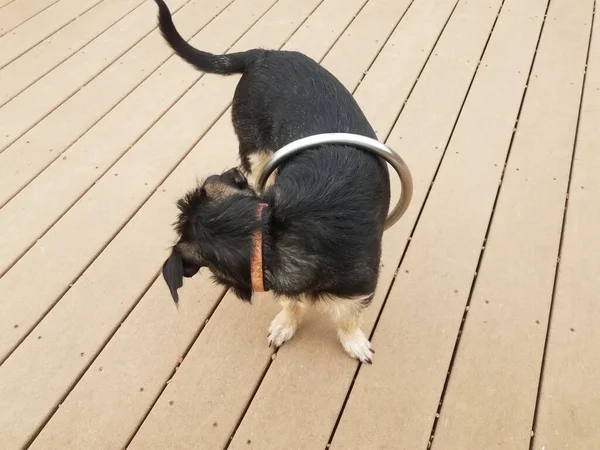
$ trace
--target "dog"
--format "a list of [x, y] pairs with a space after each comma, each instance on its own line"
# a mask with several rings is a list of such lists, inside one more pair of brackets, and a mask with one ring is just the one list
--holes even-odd
[[264, 192], [257, 192], [252, 184], [272, 153], [291, 142], [311, 135], [337, 132], [358, 134], [376, 139], [376, 134], [351, 94], [331, 73], [310, 58], [300, 52], [257, 49], [236, 53], [217, 55], [194, 48], [181, 37], [173, 23], [169, 9], [163, 0], [155, 0], [159, 7], [158, 22], [163, 37], [177, 55], [202, 72], [224, 75], [241, 74], [232, 102], [232, 121], [239, 143], [240, 166], [209, 177], [178, 201], [179, 215], [174, 227], [179, 237], [163, 267], [162, 273], [176, 305], [184, 277], [193, 277], [203, 266], [211, 270], [215, 282], [228, 288], [242, 300], [250, 302], [255, 291], [271, 291], [283, 307], [269, 327], [268, 345], [278, 348], [294, 336], [308, 305], [324, 306], [333, 317], [341, 344], [348, 354], [364, 363], [372, 364], [373, 352], [370, 342], [360, 328], [363, 311], [372, 301], [378, 281], [383, 230], [390, 203], [389, 173], [385, 161], [363, 150], [346, 145], [324, 145], [303, 151], [279, 166], [268, 182]]

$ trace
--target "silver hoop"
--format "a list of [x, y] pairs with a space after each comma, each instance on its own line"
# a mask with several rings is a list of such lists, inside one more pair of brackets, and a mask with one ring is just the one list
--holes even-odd
[[257, 178], [257, 189], [262, 192], [269, 177], [277, 167], [292, 156], [308, 148], [328, 144], [341, 144], [354, 146], [370, 152], [382, 158], [394, 168], [400, 178], [401, 186], [401, 196], [397, 204], [387, 218], [385, 224], [386, 230], [396, 223], [408, 208], [412, 197], [413, 187], [412, 177], [407, 165], [397, 153], [383, 143], [365, 136], [345, 133], [325, 133], [311, 136], [294, 141], [286, 145], [277, 151], [270, 157]]

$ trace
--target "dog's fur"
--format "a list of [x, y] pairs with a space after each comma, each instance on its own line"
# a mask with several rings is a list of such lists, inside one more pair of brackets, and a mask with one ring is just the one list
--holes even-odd
[[[390, 200], [389, 176], [385, 162], [363, 150], [343, 145], [328, 145], [304, 151], [280, 166], [264, 193], [256, 193], [246, 178], [255, 177], [271, 153], [297, 139], [320, 133], [345, 132], [376, 138], [375, 133], [352, 96], [336, 78], [312, 59], [298, 52], [255, 49], [238, 53], [215, 55], [191, 47], [177, 32], [168, 9], [163, 0], [155, 0], [159, 7], [159, 25], [164, 38], [180, 57], [201, 71], [224, 75], [242, 73], [233, 100], [232, 115], [234, 128], [238, 138], [241, 167], [208, 178], [178, 202], [180, 212], [176, 227], [179, 239], [163, 268], [163, 275], [177, 303], [177, 288], [182, 286], [184, 277], [192, 277], [201, 267], [208, 266], [217, 282], [231, 289], [241, 300], [250, 301], [253, 294], [250, 275], [253, 230], [263, 229], [264, 285], [282, 300], [283, 310], [274, 320], [269, 331], [269, 343], [277, 347], [292, 337], [301, 320], [306, 304], [313, 303], [328, 305], [337, 323], [340, 340], [348, 353], [364, 362], [371, 362], [372, 352], [369, 342], [359, 328], [361, 312], [371, 301], [378, 279], [382, 236]], [[259, 202], [268, 203], [261, 222], [255, 217]]]

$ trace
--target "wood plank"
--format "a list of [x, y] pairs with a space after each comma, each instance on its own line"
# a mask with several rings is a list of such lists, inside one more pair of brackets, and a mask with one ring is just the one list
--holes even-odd
[[[207, 275], [186, 282], [187, 300], [175, 314], [163, 280], [154, 283], [100, 355], [95, 359], [73, 391], [59, 407], [49, 422], [28, 448], [48, 450], [55, 449], [123, 449], [148, 410], [199, 331], [224, 293], [211, 282]], [[116, 364], [113, 358], [115, 354], [128, 355]], [[64, 381], [72, 382], [70, 377]]]
[[[101, 127], [106, 125], [101, 121], [110, 119], [104, 115], [117, 114], [113, 109], [126, 108], [121, 103], [131, 102], [127, 107], [137, 120], [129, 123], [131, 134], [141, 134], [167, 106], [159, 104], [160, 95], [153, 95], [153, 102], [145, 102], [143, 106], [132, 101], [130, 94], [134, 97], [146, 88], [152, 94], [157, 87], [149, 87], [152, 83], [146, 80], [160, 67], [161, 76], [169, 76], [173, 81], [179, 76], [192, 77], [190, 71], [169, 73], [164, 71], [172, 66], [163, 64], [172, 54], [171, 48], [166, 47], [159, 31], [155, 30], [123, 55], [0, 154], [0, 208], [33, 179], [52, 163], [61, 157], [64, 151], [79, 140], [75, 146], [89, 145], [82, 142], [92, 138], [85, 135], [93, 126]], [[201, 0], [183, 5], [183, 0], [169, 2], [174, 19], [183, 37], [190, 38], [218, 14], [232, 0]], [[103, 149], [99, 159], [95, 158], [98, 174], [102, 173], [116, 157], [111, 150], [118, 151], [128, 146], [114, 143], [107, 149]], [[60, 198], [68, 204], [69, 196], [62, 192]], [[171, 98], [164, 99], [170, 104], [178, 94], [173, 93]], [[186, 86], [177, 91], [179, 95], [190, 86]], [[179, 86], [173, 82], [169, 87], [174, 89]], [[133, 130], [136, 124], [144, 128]], [[44, 226], [51, 222], [42, 220]], [[94, 146], [99, 145], [96, 139]]]
[[[108, 66], [154, 28], [156, 24], [156, 12], [152, 2], [147, 1], [117, 23], [107, 32], [75, 54], [10, 101], [0, 109], [0, 149], [4, 149], [30, 129], [80, 89], [92, 80]], [[122, 0], [133, 6], [140, 0]], [[176, 4], [181, 4], [182, 0], [178, 0]]]
[[[506, 156], [526, 79], [533, 56], [546, 5], [545, 1], [527, 2], [507, 0], [504, 4], [454, 131], [434, 183], [374, 334], [372, 341], [377, 353], [373, 366], [360, 369], [330, 447], [342, 449], [387, 448], [403, 449], [426, 448], [456, 337], [462, 317], [503, 165]], [[425, 136], [433, 130], [427, 120], [420, 122], [417, 132]], [[419, 155], [413, 155], [412, 148], [407, 147], [409, 165], [418, 165]]]
[[[380, 283], [373, 305], [369, 308], [365, 329], [371, 328], [395, 271], [405, 243], [438, 163], [441, 151], [448, 137], [495, 16], [499, 3], [493, 5], [495, 9], [485, 12], [492, 4], [460, 3], [406, 107], [388, 143], [394, 148], [409, 149], [412, 155], [418, 155], [418, 159], [408, 159], [415, 176], [415, 196], [411, 207], [402, 221], [386, 233]], [[327, 439], [336, 419], [339, 407], [342, 403], [356, 366], [340, 354], [338, 361], [331, 356], [339, 351], [334, 332], [326, 319], [316, 319], [314, 323], [307, 322], [295, 340], [280, 350], [278, 357], [265, 378], [233, 441], [241, 446], [249, 439], [265, 448], [270, 446], [295, 448], [291, 442], [292, 437], [286, 427], [292, 420], [291, 415], [299, 409], [311, 411], [303, 420], [301, 440], [314, 429], [322, 433], [321, 439]], [[387, 72], [382, 68], [369, 84], [370, 71], [357, 94], [365, 87], [364, 92], [373, 92]], [[382, 114], [378, 117], [389, 127], [394, 120]], [[259, 422], [269, 423], [268, 436], [261, 429]], [[373, 106], [365, 101], [362, 105], [365, 110]], [[381, 103], [381, 99], [373, 99], [370, 103]], [[383, 88], [387, 94], [395, 91]], [[384, 135], [389, 131], [383, 126]], [[276, 402], [278, 408], [270, 408]], [[398, 92], [404, 91], [399, 85]], [[378, 350], [375, 365], [379, 358]]]
[[[177, 363], [194, 340], [211, 309], [221, 295], [206, 276], [186, 283], [182, 307], [175, 315], [162, 277], [153, 285], [73, 390], [30, 448], [64, 448], [68, 445], [78, 448], [123, 448], [129, 437], [159, 394]], [[154, 235], [157, 243], [171, 241], [173, 231], [164, 217], [174, 217], [176, 213], [175, 202], [196, 180], [199, 166], [206, 173], [218, 172], [225, 166], [235, 164], [237, 146], [227, 115], [211, 130], [135, 217], [117, 238], [133, 251], [138, 240], [140, 246], [147, 245], [143, 236]], [[320, 60], [361, 6], [363, 0], [325, 0], [286, 44], [286, 49], [290, 49], [289, 43]], [[160, 264], [159, 258], [164, 258], [164, 245], [155, 245], [154, 250], [155, 267]], [[121, 247], [115, 252], [110, 249], [106, 249], [114, 257], [126, 250]], [[238, 302], [229, 300], [230, 305], [245, 307]], [[149, 346], [148, 342], [158, 342], [156, 346]], [[112, 411], [110, 415], [102, 414], [108, 410]], [[335, 20], [331, 14], [336, 11]]]
[[538, 450], [595, 448], [600, 440], [600, 430], [597, 425], [600, 414], [600, 389], [598, 347], [600, 340], [600, 304], [597, 299], [600, 288], [600, 242], [597, 237], [600, 214], [598, 203], [600, 196], [600, 184], [598, 176], [600, 172], [600, 127], [600, 28], [599, 9], [597, 4], [590, 52], [570, 187], [560, 262], [557, 278], [538, 407], [533, 449]]
[[[403, 16], [412, 1], [408, 0], [370, 0], [356, 18], [351, 29], [346, 30], [336, 45], [327, 56], [322, 64], [329, 70], [335, 69], [339, 74], [338, 78], [350, 91], [354, 91], [379, 52], [401, 17]], [[356, 65], [365, 67], [365, 71], [358, 72], [350, 67]]]
[[50, 6], [59, 0], [20, 0], [14, 2], [3, 9], [0, 18], [0, 37]]
[[482, 264], [479, 271], [439, 419], [433, 449], [483, 448], [488, 449], [527, 448], [529, 444], [546, 332], [546, 324], [552, 293], [572, 154], [580, 103], [580, 96], [587, 53], [593, 0], [579, 2], [575, 5], [567, 0], [553, 0], [550, 6], [505, 173], [486, 246]]
[[[356, 96], [364, 110], [373, 109], [372, 104], [382, 104], [382, 91], [389, 102], [371, 123], [381, 131], [380, 137], [388, 136], [397, 114], [430, 52], [445, 54], [447, 49], [460, 49], [450, 58], [433, 58], [408, 102], [400, 123], [387, 143], [398, 149], [410, 147], [415, 154], [430, 152], [431, 157], [415, 171], [415, 202], [403, 220], [403, 225], [388, 231], [384, 239], [381, 276], [374, 301], [369, 310], [364, 330], [369, 332], [395, 273], [406, 237], [419, 209], [417, 205], [422, 202], [439, 157], [439, 151], [431, 152], [436, 146], [442, 147], [448, 138], [499, 6], [499, 2], [460, 4], [435, 49], [433, 47], [456, 2], [422, 1], [416, 0], [397, 28], [359, 88]], [[356, 369], [356, 364], [341, 351], [331, 321], [318, 312], [309, 315], [295, 338], [281, 349], [263, 380], [230, 445], [230, 449], [245, 448], [249, 441], [258, 448], [325, 448]], [[421, 137], [421, 129], [414, 135], [415, 124], [427, 122], [432, 132], [426, 140]], [[298, 411], [303, 411], [301, 434], [289, 424], [297, 420]], [[402, 67], [402, 76], [390, 78], [389, 73], [397, 67]], [[373, 95], [377, 86], [382, 86], [379, 95]], [[465, 63], [456, 65], [457, 56]], [[441, 98], [433, 94], [442, 93]], [[438, 119], [429, 121], [430, 116]]]
[[0, 69], [4, 66], [57, 31], [63, 26], [76, 18], [83, 13], [102, 1], [119, 1], [117, 0], [62, 0], [57, 2], [39, 14], [0, 38]]
[[0, 0], [0, 8], [3, 8], [8, 5], [17, 0]]
[[[197, 448], [201, 445], [207, 448], [218, 448], [226, 443], [235, 426], [239, 415], [252, 394], [254, 387], [269, 360], [269, 353], [265, 353], [266, 347], [264, 333], [277, 308], [268, 295], [257, 298], [252, 313], [252, 320], [248, 320], [247, 309], [230, 306], [240, 302], [228, 294], [223, 301], [193, 347], [131, 444], [129, 448], [161, 448], [176, 440], [184, 443], [182, 448]], [[357, 20], [350, 28], [349, 38], [361, 35], [353, 32], [353, 26], [364, 26], [364, 22]], [[367, 67], [351, 66], [348, 70], [356, 70], [359, 74]], [[355, 47], [360, 48], [361, 41], [357, 39]], [[336, 67], [329, 66], [337, 76]]]
[[[131, 243], [131, 233], [126, 239], [119, 233], [112, 250], [107, 250], [78, 281], [10, 357], [0, 367], [0, 411], [6, 413], [0, 415], [0, 440], [11, 447], [19, 447], [27, 442], [55, 409], [59, 401], [67, 394], [69, 389], [135, 303], [137, 298], [156, 277], [156, 271], [168, 245], [166, 241], [156, 241], [156, 245], [148, 245], [148, 235], [138, 228], [133, 231], [135, 244], [124, 253], [122, 245]], [[223, 21], [215, 21], [215, 40], [226, 28], [240, 33], [260, 17], [259, 22], [240, 40], [232, 47], [231, 52], [256, 46], [280, 47], [320, 2], [316, 0], [312, 3], [287, 0], [279, 2], [265, 15], [261, 17], [257, 5], [264, 10], [273, 3], [265, 1], [262, 5], [253, 0], [234, 5]], [[192, 88], [173, 109], [167, 120], [153, 128], [155, 135], [151, 142], [156, 142], [161, 154], [154, 157], [154, 166], [144, 167], [135, 159], [123, 169], [131, 167], [132, 173], [126, 179], [128, 185], [144, 182], [144, 176], [160, 162], [168, 168], [171, 161], [163, 156], [167, 141], [171, 143], [170, 151], [174, 153], [190, 148], [185, 140], [194, 140], [197, 133], [198, 115], [182, 120], [196, 104], [208, 105], [210, 98], [218, 108], [216, 92], [220, 92], [227, 106], [236, 80], [229, 77], [210, 77], [215, 83], [207, 81]], [[126, 186], [120, 185], [117, 192], [104, 191], [103, 205], [118, 197], [120, 202], [127, 191]], [[133, 266], [131, 258], [123, 258], [124, 254], [132, 255], [136, 249], [142, 250]], [[159, 222], [166, 230], [172, 220], [144, 222], [151, 226]], [[151, 149], [145, 146], [145, 157], [153, 159]], [[115, 178], [112, 173], [105, 180], [108, 186]], [[93, 197], [90, 202], [83, 200], [78, 204], [95, 204]], [[112, 292], [110, 302], [106, 298], [106, 292]], [[96, 209], [96, 217], [105, 215]], [[154, 258], [147, 256], [154, 251]], [[182, 127], [177, 130], [173, 123]], [[88, 311], [95, 311], [91, 317]]]
[[[96, 178], [120, 156], [123, 145], [111, 144], [109, 149], [99, 147], [96, 136], [90, 141], [88, 134], [75, 145], [80, 148], [95, 147], [96, 153], [88, 156], [85, 162], [71, 156], [73, 148], [69, 153], [67, 161], [56, 160], [54, 164], [0, 211], [0, 226], [7, 231], [0, 238], [0, 273], [10, 265], [55, 221], [62, 215], [93, 182]], [[47, 161], [56, 152], [40, 151], [38, 146], [32, 145], [29, 133], [20, 139], [21, 148], [25, 147], [27, 156], [15, 151], [11, 152], [8, 161], [1, 157], [0, 162], [16, 164], [6, 166], [10, 172], [5, 178], [7, 184], [16, 178], [18, 180], [35, 170], [39, 163]], [[397, 2], [384, 3], [386, 17], [393, 17]], [[126, 133], [134, 137], [140, 132], [129, 123], [121, 122], [121, 127], [127, 126]], [[137, 105], [131, 109], [131, 115], [140, 110], [149, 115], [152, 111]], [[103, 96], [96, 86], [90, 86], [88, 92], [93, 92], [96, 99]], [[64, 117], [58, 117], [62, 124], [68, 124], [68, 131], [74, 129], [70, 121], [66, 121]], [[52, 134], [58, 135], [57, 139], [63, 140], [70, 132]], [[379, 26], [380, 34], [387, 30], [385, 21]], [[46, 133], [39, 144], [48, 147]], [[374, 6], [365, 10], [368, 20]], [[144, 127], [147, 122], [140, 117], [138, 123]], [[372, 54], [369, 48], [365, 48], [364, 56]], [[336, 52], [335, 58], [349, 50], [344, 48], [342, 53]], [[112, 81], [107, 89], [115, 89]], [[53, 202], [47, 202], [46, 198], [53, 198]], [[377, 39], [364, 41], [376, 43]], [[5, 191], [7, 196], [14, 189]], [[19, 170], [19, 166], [25, 166], [25, 170]], [[76, 109], [73, 114], [81, 116]], [[82, 165], [89, 170], [81, 170]]]
[[[187, 116], [187, 121], [194, 123], [186, 134], [180, 136], [184, 143], [194, 142], [203, 120], [207, 129], [213, 119], [227, 103], [226, 92], [221, 92], [223, 106], [216, 102], [202, 110], [205, 115], [191, 117], [187, 111], [193, 110], [193, 100], [202, 101], [211, 87], [219, 89], [217, 84], [204, 87], [200, 83], [190, 92], [197, 93], [195, 97], [188, 94], [184, 103], [173, 110], [168, 108], [202, 75], [180, 59], [173, 57], [164, 76], [155, 74], [133, 103], [149, 109], [152, 99], [157, 99], [169, 113], [158, 122], [163, 128], [151, 128], [144, 138], [135, 145], [111, 172], [105, 176], [8, 272], [0, 280], [0, 292], [11, 292], [14, 302], [0, 304], [3, 319], [0, 323], [0, 358], [4, 359], [76, 278], [157, 186], [169, 170], [165, 163], [176, 164], [183, 150], [165, 152], [164, 148], [169, 148], [167, 129]], [[275, 0], [264, 0], [254, 18], [249, 11], [251, 0], [243, 0], [235, 3], [198, 34], [198, 39], [210, 37], [207, 47], [216, 51], [224, 51], [243, 34]], [[109, 121], [94, 129], [93, 139], [88, 141], [87, 150], [101, 152], [119, 144], [130, 127], [138, 129], [134, 121], [141, 118], [146, 127], [150, 125], [143, 115], [135, 115], [130, 108], [115, 110]], [[110, 212], [101, 223], [96, 220], [100, 209], [112, 212], [114, 221], [109, 219]], [[33, 266], [37, 270], [36, 284], [25, 283]], [[139, 138], [139, 132], [126, 137], [133, 143]], [[87, 229], [90, 235], [72, 233], [78, 229]], [[64, 173], [71, 181], [76, 182], [75, 173]], [[53, 261], [62, 261], [58, 271]], [[152, 143], [156, 143], [154, 157], [151, 149]], [[79, 163], [78, 170], [83, 171], [86, 167]], [[135, 178], [140, 176], [138, 170], [144, 174], [143, 179]], [[85, 161], [85, 152], [80, 158], [80, 162]], [[166, 134], [159, 138], [161, 131]], [[65, 242], [70, 242], [66, 249]]]
[[[453, 15], [452, 24], [456, 23], [457, 17], [462, 17], [462, 6], [458, 9], [458, 13], [455, 17], [447, 2], [418, 1], [409, 8], [405, 18], [399, 25], [384, 47], [354, 95], [366, 116], [376, 126], [375, 130], [380, 139], [387, 139], [398, 117], [398, 103], [407, 99], [416, 79], [423, 67], [423, 63], [430, 54], [437, 39], [441, 38], [440, 32], [445, 22], [439, 23]], [[467, 60], [473, 59], [482, 52], [478, 41], [471, 46], [457, 35], [447, 36], [451, 31], [444, 31], [444, 41], [456, 38], [456, 51], [465, 56]], [[466, 33], [478, 31], [478, 27], [465, 28]], [[488, 9], [494, 9], [496, 4], [487, 2]], [[481, 14], [482, 21], [487, 19], [487, 14]], [[451, 6], [458, 5], [461, 1], [454, 1]], [[458, 64], [451, 68], [458, 71]], [[450, 25], [450, 30], [454, 30], [454, 25]], [[438, 55], [430, 55], [435, 60]], [[390, 95], [382, 95], [383, 91]]]
[[[105, 207], [117, 214], [115, 222], [95, 225], [95, 241], [80, 235], [81, 242], [74, 242], [68, 230], [81, 229], [94, 221], [94, 207], [90, 204], [84, 214], [78, 212], [84, 205], [79, 204], [24, 255], [0, 280], [0, 291], [11, 292], [15, 302], [0, 304], [4, 320], [0, 322], [0, 361], [9, 353], [53, 304], [110, 239], [139, 204], [135, 200], [152, 192], [151, 178], [135, 184], [138, 196], [120, 204], [124, 207], [118, 211], [108, 203]], [[202, 74], [192, 68], [178, 57], [173, 57], [121, 104], [101, 121], [61, 158], [54, 164], [66, 166], [64, 171], [57, 170], [46, 188], [55, 183], [53, 202], [46, 202], [42, 209], [58, 204], [71, 192], [69, 186], [78, 186], [78, 182], [93, 176], [91, 183], [100, 175], [95, 173], [103, 166], [103, 173], [130, 148], [148, 128], [162, 116], [198, 79]], [[198, 44], [209, 42], [215, 51], [225, 51], [244, 31], [243, 24], [249, 27], [258, 19], [259, 9], [256, 17], [249, 15], [246, 21], [242, 20], [248, 14], [249, 0], [234, 4], [197, 35]], [[125, 179], [112, 178], [122, 183], [108, 198], [116, 198], [131, 188], [132, 182]], [[209, 127], [214, 114], [218, 113], [219, 104], [205, 108], [204, 124]], [[35, 285], [25, 282], [33, 266], [38, 274]], [[142, 143], [137, 146], [138, 157], [149, 163], [143, 156], [148, 147], [141, 147]], [[18, 220], [26, 211], [17, 209], [16, 216], [7, 220]], [[62, 261], [60, 271], [55, 270], [53, 258]], [[104, 176], [105, 189], [111, 189], [110, 177]], [[125, 173], [119, 167], [127, 167], [126, 163], [121, 163], [112, 173]], [[275, 1], [262, 2], [264, 10]], [[32, 191], [45, 199], [45, 191]], [[164, 148], [155, 148], [158, 153], [170, 146], [166, 142]], [[64, 242], [69, 242], [74, 246], [64, 249]], [[10, 208], [8, 204], [0, 212], [0, 216]], [[161, 166], [154, 168], [154, 173], [160, 173]], [[127, 169], [131, 172], [138, 163], [134, 161], [133, 166]], [[80, 185], [84, 193], [89, 184]], [[195, 138], [188, 134], [183, 137], [190, 140]], [[152, 130], [147, 142], [152, 142]], [[89, 195], [97, 195], [93, 189]], [[202, 130], [197, 123], [198, 133]]]
[[3, 105], [33, 83], [83, 47], [141, 4], [145, 0], [115, 2], [109, 1], [99, 3], [76, 20], [70, 23], [14, 61], [0, 70], [0, 84], [4, 87], [0, 93], [0, 105]]
[[[279, 309], [268, 295], [258, 295], [251, 310], [231, 294], [227, 294], [204, 329], [136, 435], [128, 448], [133, 449], [156, 449], [167, 448], [176, 441], [179, 449], [222, 448], [226, 445], [240, 415], [253, 392], [255, 375], [263, 373], [272, 356], [271, 351], [265, 343], [265, 337], [269, 322]], [[163, 301], [168, 300], [168, 294], [164, 293]], [[244, 374], [252, 375], [249, 381]]]
[[[7, 229], [0, 238], [0, 273], [15, 261], [57, 220], [61, 217], [94, 182], [114, 164], [133, 143], [202, 75], [189, 67], [182, 71], [182, 60], [174, 58], [155, 72], [156, 65], [166, 60], [172, 53], [157, 30], [124, 57], [118, 61], [104, 74], [93, 81], [85, 91], [80, 91], [63, 109], [57, 110], [40, 125], [37, 139], [32, 142], [29, 132], [20, 140], [21, 144], [4, 159], [0, 154], [0, 161], [6, 163], [21, 161], [13, 166], [6, 166], [5, 171], [11, 173], [25, 165], [29, 168], [35, 167], [35, 162], [42, 163], [57, 153], [55, 161], [23, 190], [0, 210], [0, 227]], [[96, 102], [110, 110], [110, 102], [118, 102], [131, 88], [131, 83], [138, 83], [142, 80], [146, 81], [106, 116], [64, 153], [57, 152], [39, 151], [39, 147], [63, 141], [80, 126], [87, 127], [87, 122], [94, 119], [94, 109], [86, 108], [93, 113], [80, 113], [88, 102]], [[189, 5], [181, 11], [184, 16], [182, 31], [188, 37], [212, 20], [231, 0], [205, 0]], [[165, 85], [161, 91], [155, 92], [158, 84]], [[224, 40], [222, 49], [226, 49], [230, 41]], [[206, 39], [211, 30], [198, 37]], [[45, 138], [45, 131], [56, 138]], [[106, 136], [106, 129], [111, 129], [111, 136]], [[122, 117], [133, 117], [125, 122]], [[24, 147], [26, 152], [17, 152]], [[207, 8], [211, 12], [202, 14]], [[202, 20], [196, 19], [201, 14]]]

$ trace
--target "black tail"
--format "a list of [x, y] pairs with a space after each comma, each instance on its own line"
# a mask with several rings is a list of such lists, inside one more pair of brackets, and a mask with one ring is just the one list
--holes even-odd
[[204, 72], [224, 75], [228, 75], [236, 73], [243, 73], [248, 63], [256, 58], [256, 51], [251, 50], [244, 52], [221, 55], [216, 55], [196, 49], [187, 42], [178, 32], [172, 20], [171, 13], [168, 7], [163, 0], [154, 0], [159, 8], [158, 23], [162, 35], [173, 50], [184, 60], [199, 70]]

